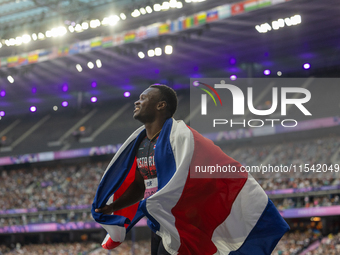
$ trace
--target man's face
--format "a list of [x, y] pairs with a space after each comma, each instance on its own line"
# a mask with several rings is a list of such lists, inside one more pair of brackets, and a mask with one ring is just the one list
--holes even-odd
[[135, 108], [133, 117], [143, 123], [151, 122], [155, 119], [157, 111], [157, 107], [159, 100], [159, 90], [156, 88], [148, 88], [141, 94], [139, 100], [134, 103], [135, 104]]

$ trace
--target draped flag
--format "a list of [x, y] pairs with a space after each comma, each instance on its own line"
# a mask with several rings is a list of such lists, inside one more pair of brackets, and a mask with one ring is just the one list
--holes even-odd
[[228, 175], [224, 178], [193, 178], [192, 171], [204, 161], [214, 165], [226, 166], [230, 165], [240, 169], [240, 163], [229, 157], [209, 139], [205, 138], [196, 131], [186, 126], [184, 122], [170, 118], [165, 123], [159, 136], [155, 150], [155, 160], [158, 182], [158, 191], [151, 196], [130, 207], [114, 212], [114, 216], [95, 212], [95, 208], [100, 208], [121, 196], [134, 179], [134, 175], [136, 167], [136, 153], [140, 143], [146, 134], [144, 127], [137, 129], [127, 140], [116, 154], [105, 171], [98, 188], [92, 207], [93, 218], [109, 233], [101, 245], [108, 249], [114, 248], [124, 241], [126, 233], [145, 215], [148, 219], [148, 224], [151, 229], [162, 237], [164, 247], [170, 254], [193, 255], [241, 255], [250, 254], [255, 255], [270, 254], [282, 236], [289, 228], [287, 224], [259, 185], [251, 176], [246, 173]]

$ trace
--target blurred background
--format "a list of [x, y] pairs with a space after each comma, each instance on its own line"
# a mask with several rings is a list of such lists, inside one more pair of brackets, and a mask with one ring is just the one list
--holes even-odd
[[[326, 108], [316, 102], [307, 107], [313, 115], [309, 120], [296, 118], [304, 124], [288, 133], [277, 127], [258, 134], [251, 129], [225, 128], [215, 133], [202, 133], [211, 139], [228, 154], [244, 165], [321, 164], [332, 170], [326, 176], [312, 172], [286, 177], [276, 174], [268, 178], [257, 178], [291, 228], [272, 253], [277, 255], [298, 254], [340, 254], [340, 185], [339, 172], [340, 154], [339, 101], [340, 89], [338, 81], [340, 74], [340, 6], [337, 0], [235, 0], [172, 0], [168, 1], [148, 0], [63, 0], [0, 0], [0, 254], [150, 254], [150, 232], [144, 219], [127, 235], [127, 241], [113, 251], [103, 250], [100, 245], [106, 233], [92, 218], [90, 208], [101, 177], [110, 160], [128, 136], [142, 124], [132, 118], [134, 103], [141, 92], [154, 83], [166, 84], [176, 90], [180, 102], [175, 117], [188, 123], [198, 112], [190, 108], [190, 79], [223, 78], [233, 81], [243, 78], [264, 78], [263, 86], [254, 93], [254, 106], [258, 109], [270, 109], [272, 81], [295, 77], [293, 86], [308, 88], [312, 94], [332, 103], [332, 107]], [[325, 86], [316, 82], [319, 78], [331, 80]], [[249, 113], [245, 118], [254, 119]]]

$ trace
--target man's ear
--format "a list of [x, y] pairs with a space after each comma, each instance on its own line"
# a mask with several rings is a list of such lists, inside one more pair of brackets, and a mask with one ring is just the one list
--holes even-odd
[[160, 101], [157, 106], [157, 110], [162, 110], [166, 109], [167, 105], [168, 104], [164, 101]]

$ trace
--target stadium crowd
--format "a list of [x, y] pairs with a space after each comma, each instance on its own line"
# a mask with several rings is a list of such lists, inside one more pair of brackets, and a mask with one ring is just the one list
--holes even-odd
[[[50, 169], [46, 168], [40, 169], [36, 168], [32, 170], [26, 169], [14, 170], [7, 172], [3, 170], [0, 181], [3, 185], [0, 186], [0, 207], [3, 210], [27, 208], [36, 208], [40, 211], [51, 209], [66, 209], [66, 206], [82, 206], [91, 204], [99, 181], [104, 170], [102, 162], [95, 164], [87, 164], [80, 167], [76, 166], [63, 167], [55, 169]], [[292, 188], [302, 188], [319, 187], [339, 184], [339, 179], [331, 178], [319, 179], [315, 178], [311, 179], [303, 179], [297, 178], [283, 179], [278, 178], [276, 179], [258, 179], [259, 182], [265, 190], [274, 190]], [[313, 200], [314, 205], [331, 205], [339, 203], [339, 196], [331, 198], [323, 197], [320, 203], [319, 199]], [[284, 208], [290, 208], [292, 204], [296, 207], [303, 207], [312, 202], [302, 204], [294, 203], [290, 200], [286, 200], [282, 202]], [[30, 222], [44, 222], [41, 215], [30, 218]], [[38, 174], [41, 170], [42, 174]], [[86, 218], [85, 216], [80, 218]]]
[[[6, 217], [0, 215], [0, 227], [18, 225], [25, 225], [29, 223], [41, 223], [50, 222], [65, 223], [75, 221], [92, 221], [91, 213], [68, 208], [84, 205], [90, 206], [102, 175], [109, 161], [103, 162], [61, 165], [51, 165], [47, 167], [35, 167], [0, 171], [0, 207], [2, 211], [13, 209], [38, 208], [37, 213], [11, 215], [7, 213]], [[226, 153], [239, 161], [244, 165], [260, 164], [264, 162], [268, 164], [284, 164], [304, 162], [331, 164], [339, 156], [337, 153], [339, 141], [338, 137], [327, 138], [305, 141], [283, 143], [275, 146], [269, 145], [250, 147], [245, 146], [235, 149], [225, 148]], [[340, 185], [340, 180], [334, 172], [328, 175], [318, 176], [312, 173], [284, 178], [278, 173], [273, 174], [270, 178], [258, 178], [259, 182], [265, 190], [317, 188], [323, 186]], [[105, 250], [96, 247], [97, 243], [85, 244], [52, 244], [38, 245], [34, 244], [16, 247], [11, 249], [1, 246], [0, 254], [106, 254]], [[339, 194], [319, 196], [312, 196], [307, 193], [301, 197], [293, 198], [275, 199], [274, 202], [278, 209], [282, 210], [291, 208], [339, 205]], [[311, 232], [293, 232], [285, 235], [276, 248], [273, 254], [278, 255], [297, 254], [316, 239]], [[324, 238], [320, 246], [313, 251], [309, 251], [308, 255], [331, 254], [340, 254], [332, 251], [340, 248], [339, 234], [333, 237]], [[135, 254], [149, 254], [149, 241], [134, 243]], [[131, 243], [125, 241], [120, 247], [109, 254], [131, 254]]]
[[331, 255], [336, 255], [340, 254], [340, 233], [339, 233], [336, 235], [329, 234], [326, 238], [323, 238], [320, 245], [315, 249], [305, 254], [307, 255], [326, 255], [324, 254]]
[[311, 231], [307, 231], [303, 232], [296, 231], [296, 232], [287, 233], [279, 242], [275, 248], [272, 254], [275, 255], [295, 255], [300, 253], [301, 251], [309, 246], [313, 240], [315, 240]]
[[46, 213], [30, 214], [19, 214], [11, 215], [9, 214], [4, 217], [0, 217], [0, 227], [13, 226], [20, 226], [28, 224], [49, 223], [60, 223], [62, 224], [70, 222], [79, 222], [77, 221], [88, 222], [93, 221], [91, 213], [83, 211], [81, 212], [76, 212], [71, 210], [66, 212], [58, 212], [58, 211]]
[[307, 196], [307, 195], [303, 197], [287, 198], [281, 199], [273, 199], [273, 202], [279, 211], [280, 210], [295, 208], [301, 208], [322, 207], [326, 206], [339, 205], [340, 203], [339, 199], [339, 195], [335, 195], [315, 196]]
[[88, 254], [88, 252], [98, 247], [100, 245], [96, 243], [67, 243], [45, 244], [31, 244], [22, 246], [18, 243], [14, 248], [10, 248], [5, 246], [0, 246], [0, 254], [13, 255], [21, 254], [42, 255], [49, 254], [54, 255], [65, 254], [80, 254], [78, 255]]
[[[78, 221], [89, 222], [93, 220], [90, 212], [69, 210], [70, 211], [58, 212], [59, 211], [45, 213], [41, 212], [27, 215], [28, 214], [17, 214], [12, 216], [8, 215], [5, 217], [0, 217], [0, 227], [10, 226], [31, 224], [38, 223], [51, 223], [49, 222], [59, 223], [76, 222]], [[296, 208], [303, 208], [322, 207], [327, 206], [340, 205], [340, 200], [338, 194], [333, 195], [315, 196], [308, 196], [289, 198], [273, 199], [274, 204], [278, 210], [282, 210]]]
[[[75, 255], [73, 254], [82, 255], [108, 255], [106, 254], [115, 255], [150, 255], [150, 240], [142, 240], [137, 242], [126, 241], [116, 248], [109, 252], [100, 247], [99, 243], [93, 242], [60, 243], [50, 244], [31, 244], [22, 246], [18, 243], [15, 247], [10, 248], [0, 244], [0, 255], [17, 255], [21, 254], [40, 255], [57, 255], [64, 254]], [[337, 235], [330, 234], [326, 237], [322, 238], [320, 232], [309, 230], [302, 232], [297, 231], [288, 233], [281, 239], [271, 255], [295, 255], [299, 254], [316, 242], [319, 244], [305, 253], [305, 255], [335, 255], [340, 254], [340, 233], [336, 234]]]
[[46, 244], [31, 244], [22, 246], [18, 243], [15, 247], [10, 248], [0, 244], [0, 255], [19, 255], [23, 254], [38, 255], [109, 255], [107, 254], [114, 255], [150, 255], [150, 240], [143, 240], [138, 242], [124, 241], [121, 245], [114, 249], [109, 252], [106, 250], [100, 247], [99, 243], [91, 242], [62, 243]]
[[340, 233], [335, 234], [337, 235], [330, 234], [326, 237], [322, 238], [318, 231], [314, 231], [309, 230], [301, 233], [298, 231], [286, 234], [280, 241], [274, 250], [272, 255], [294, 255], [298, 254], [311, 255], [336, 255], [340, 254]]
[[37, 168], [30, 169], [24, 168], [18, 170], [2, 171], [0, 181], [3, 185], [0, 186], [0, 209], [5, 210], [19, 208], [37, 208], [40, 210], [45, 210], [50, 207], [59, 208], [63, 208], [66, 206], [89, 205], [91, 204], [100, 179], [104, 170], [103, 162], [95, 164], [87, 164]]
[[[2, 170], [0, 178], [0, 208], [3, 210], [25, 208], [38, 208], [38, 210], [46, 210], [49, 208], [62, 209], [68, 206], [80, 206], [89, 205], [92, 203], [98, 184], [108, 162], [99, 162], [95, 163], [86, 163], [75, 165], [61, 165], [56, 166], [42, 167], [25, 168], [14, 170]], [[274, 165], [295, 163], [300, 162], [319, 163], [332, 164], [332, 158], [338, 149], [340, 141], [340, 137], [329, 137], [331, 138], [317, 139], [307, 141], [289, 142], [274, 146], [268, 145], [253, 147], [244, 146], [231, 152], [225, 149], [227, 153], [244, 165], [258, 165], [264, 162]], [[282, 177], [280, 173], [275, 173], [257, 178], [259, 182], [265, 190], [274, 190], [292, 188], [305, 188], [327, 186], [340, 184], [338, 172], [334, 172], [318, 175], [314, 172], [304, 173], [295, 173], [289, 178]]]

